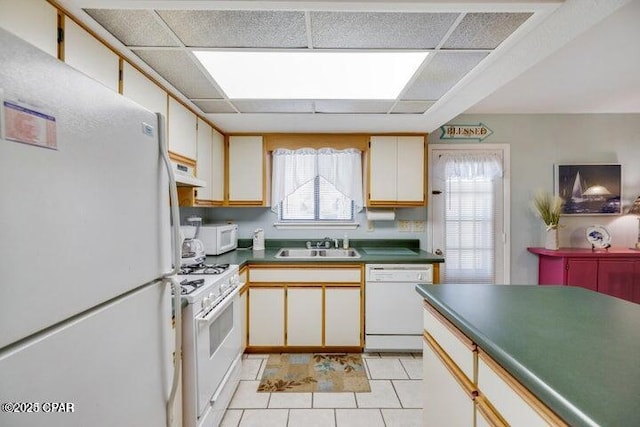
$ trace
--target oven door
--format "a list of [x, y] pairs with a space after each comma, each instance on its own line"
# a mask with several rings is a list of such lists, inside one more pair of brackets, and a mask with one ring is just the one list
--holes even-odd
[[221, 385], [223, 379], [241, 350], [241, 327], [238, 289], [235, 289], [225, 300], [224, 302], [216, 307], [209, 314], [196, 316], [195, 322], [196, 334], [196, 359], [197, 407], [198, 417], [201, 417], [213, 401], [214, 394]]

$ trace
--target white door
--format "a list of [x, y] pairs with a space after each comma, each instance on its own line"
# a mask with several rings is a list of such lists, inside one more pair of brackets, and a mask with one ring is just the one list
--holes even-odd
[[457, 144], [453, 145], [433, 145], [429, 147], [430, 170], [429, 187], [429, 213], [431, 228], [431, 252], [444, 255], [445, 263], [441, 265], [440, 283], [486, 283], [509, 284], [509, 146], [504, 144], [484, 145]]

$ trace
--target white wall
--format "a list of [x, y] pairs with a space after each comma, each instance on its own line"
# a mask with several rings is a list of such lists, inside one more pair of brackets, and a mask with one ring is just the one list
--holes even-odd
[[[527, 252], [527, 247], [544, 245], [544, 229], [541, 220], [536, 217], [531, 208], [531, 201], [538, 188], [552, 192], [554, 188], [554, 163], [621, 163], [623, 178], [623, 212], [627, 211], [631, 203], [640, 193], [640, 114], [612, 114], [608, 115], [462, 115], [451, 121], [452, 124], [472, 124], [483, 123], [495, 132], [482, 143], [508, 143], [511, 147], [511, 284], [537, 284], [537, 257]], [[630, 216], [587, 216], [571, 217], [563, 216], [560, 222], [560, 247], [589, 247], [585, 237], [586, 227], [593, 224], [606, 225], [612, 236], [612, 246], [617, 247], [632, 247], [637, 238], [638, 219]], [[429, 138], [429, 144], [456, 143], [439, 139], [441, 131], [434, 131]]]
[[299, 230], [277, 229], [272, 225], [277, 221], [277, 216], [268, 208], [181, 208], [182, 223], [184, 223], [187, 216], [194, 215], [202, 217], [204, 223], [224, 222], [231, 221], [238, 223], [239, 227], [239, 238], [252, 238], [255, 228], [264, 228], [266, 239], [320, 239], [327, 237], [342, 239], [345, 233], [352, 239], [420, 239], [421, 248], [426, 248], [426, 232], [398, 232], [397, 227], [397, 220], [426, 220], [426, 208], [404, 208], [396, 210], [396, 221], [374, 221], [374, 231], [367, 231], [367, 223], [364, 210], [356, 216], [356, 220], [359, 224], [359, 228], [346, 230], [327, 229], [323, 230], [309, 229]]

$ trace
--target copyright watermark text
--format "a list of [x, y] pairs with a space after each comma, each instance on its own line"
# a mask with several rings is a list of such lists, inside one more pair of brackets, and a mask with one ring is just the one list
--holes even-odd
[[75, 411], [75, 407], [74, 403], [68, 402], [2, 402], [0, 405], [0, 412], [21, 413], [37, 413], [41, 412], [46, 413], [72, 413]]

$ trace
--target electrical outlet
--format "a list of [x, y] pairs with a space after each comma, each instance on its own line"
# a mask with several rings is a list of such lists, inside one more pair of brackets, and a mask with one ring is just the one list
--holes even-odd
[[415, 219], [412, 223], [412, 230], [415, 232], [425, 232], [426, 230], [426, 221], [416, 220]]
[[366, 229], [367, 232], [371, 232], [375, 230], [374, 222], [368, 219]]
[[405, 220], [398, 220], [397, 225], [398, 231], [401, 232], [410, 232], [411, 230], [411, 221]]

